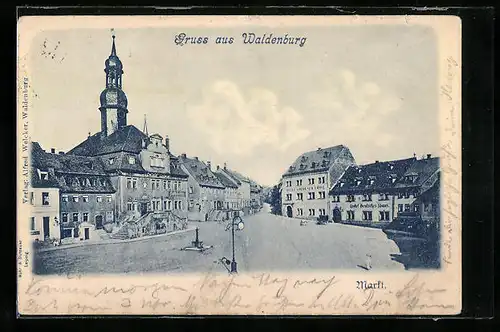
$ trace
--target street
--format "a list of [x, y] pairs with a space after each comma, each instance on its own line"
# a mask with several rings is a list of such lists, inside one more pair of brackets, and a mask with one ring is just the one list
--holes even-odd
[[[366, 255], [371, 254], [372, 270], [397, 269], [404, 269], [403, 265], [391, 259], [391, 255], [397, 255], [399, 251], [395, 243], [388, 240], [381, 230], [338, 224], [316, 225], [313, 221], [300, 227], [300, 220], [287, 218], [270, 214], [267, 205], [262, 211], [254, 215], [243, 217], [245, 228], [241, 231], [235, 231], [235, 257], [238, 264], [238, 272], [262, 271], [328, 269], [347, 269], [362, 270], [366, 263]], [[231, 230], [225, 231], [225, 225], [211, 222], [190, 223], [190, 227], [199, 227], [199, 239], [205, 245], [214, 247], [203, 252], [189, 251], [181, 251], [183, 247], [190, 246], [195, 237], [195, 231], [167, 236], [154, 237], [140, 241], [111, 244], [92, 245], [35, 253], [35, 274], [92, 273], [203, 272], [211, 269], [218, 271], [226, 271], [220, 260], [223, 256], [232, 260]]]

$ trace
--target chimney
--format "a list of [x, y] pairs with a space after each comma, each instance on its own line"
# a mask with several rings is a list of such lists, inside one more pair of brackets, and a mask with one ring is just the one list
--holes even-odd
[[196, 156], [193, 158], [198, 161], [200, 159]]
[[211, 167], [211, 161], [207, 161], [207, 166], [210, 171], [212, 170]]
[[63, 151], [59, 151], [59, 155], [64, 155], [64, 152]]
[[430, 159], [431, 158], [431, 154], [427, 154], [427, 159]]
[[376, 159], [375, 163], [379, 163], [378, 159], [377, 161]]
[[224, 163], [224, 170], [228, 169], [227, 168], [227, 163]]
[[169, 146], [169, 138], [167, 134], [165, 137], [165, 144], [167, 151], [170, 151]]
[[218, 164], [216, 167], [217, 170], [220, 170], [220, 166]]
[[55, 154], [55, 148], [51, 148], [51, 153], [54, 154]]
[[181, 154], [181, 158], [186, 159], [184, 158], [188, 158], [187, 157], [186, 153], [182, 153], [184, 154]]

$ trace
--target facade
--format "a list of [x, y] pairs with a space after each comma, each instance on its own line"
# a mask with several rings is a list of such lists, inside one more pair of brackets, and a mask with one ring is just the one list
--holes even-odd
[[137, 220], [147, 214], [163, 212], [175, 219], [187, 220], [187, 183], [188, 175], [182, 171], [178, 163], [178, 159], [170, 151], [170, 144], [168, 136], [163, 137], [158, 134], [148, 135], [146, 127], [144, 132], [132, 125], [127, 125], [128, 104], [126, 96], [122, 89], [122, 82], [123, 66], [116, 52], [115, 42], [113, 38], [111, 55], [105, 62], [106, 86], [100, 95], [101, 131], [91, 136], [67, 153], [71, 155], [89, 157], [100, 159], [107, 175], [116, 191], [116, 213], [115, 220], [120, 222]]
[[295, 161], [283, 175], [281, 180], [282, 184], [281, 188], [282, 200], [282, 215], [292, 218], [311, 219], [315, 219], [320, 216], [326, 216], [331, 219], [330, 210], [330, 201], [328, 195], [329, 188], [340, 178], [348, 167], [356, 163], [349, 149], [342, 145], [336, 146], [307, 152], [298, 157]]
[[254, 213], [260, 211], [263, 205], [263, 188], [253, 180], [250, 180], [250, 200], [251, 212]]
[[235, 182], [232, 181], [228, 176], [221, 172], [216, 171], [215, 174], [219, 180], [225, 187], [224, 192], [224, 208], [227, 210], [239, 210], [238, 199], [238, 187]]
[[60, 239], [64, 242], [70, 242], [84, 240], [99, 240], [100, 236], [96, 231], [104, 228], [106, 224], [111, 224], [115, 222], [115, 212], [116, 208], [115, 191], [110, 179], [104, 170], [101, 159], [96, 158], [82, 157], [52, 152], [48, 153], [43, 150], [38, 143], [33, 143], [31, 151], [32, 155], [32, 164], [41, 171], [45, 171], [58, 189], [58, 194], [53, 196], [54, 204], [57, 200], [57, 208], [59, 212], [58, 218], [60, 222], [59, 229]]
[[216, 220], [218, 212], [224, 208], [225, 192], [225, 186], [221, 183], [219, 179], [211, 170], [210, 163], [205, 164], [196, 157], [192, 158], [188, 158], [186, 154], [182, 154], [179, 158], [180, 167], [188, 176], [187, 184], [188, 186], [188, 216], [189, 220], [203, 221]]
[[237, 185], [237, 204], [238, 210], [242, 211], [246, 215], [250, 214], [251, 198], [251, 183], [249, 179], [241, 174], [235, 171], [228, 168], [226, 163], [223, 167], [217, 166], [216, 172], [220, 173], [230, 179], [233, 183]]
[[31, 163], [37, 167], [32, 167], [31, 172], [31, 189], [29, 193], [31, 207], [30, 224], [30, 230], [33, 241], [49, 241], [53, 239], [56, 241], [60, 241], [60, 221], [59, 198], [59, 187], [53, 174], [49, 174], [49, 170], [38, 163]]
[[388, 161], [349, 167], [344, 174], [332, 188], [330, 192], [331, 205], [333, 221], [338, 222], [379, 226], [390, 222], [402, 212], [416, 212], [419, 208], [419, 204], [415, 204], [418, 197], [426, 190], [434, 185], [439, 177], [439, 158], [429, 158], [418, 160], [414, 157], [407, 159]]

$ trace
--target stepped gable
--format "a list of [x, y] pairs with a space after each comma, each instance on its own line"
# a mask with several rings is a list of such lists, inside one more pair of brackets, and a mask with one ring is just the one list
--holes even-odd
[[[48, 178], [63, 192], [70, 192], [74, 193], [78, 192], [87, 193], [113, 193], [116, 191], [105, 171], [104, 166], [100, 158], [62, 154], [46, 153], [37, 142], [32, 143], [31, 158], [32, 168], [48, 172]], [[34, 171], [33, 175], [38, 176]]]
[[377, 162], [369, 164], [356, 166], [350, 166], [334, 186], [330, 192], [333, 195], [338, 195], [363, 192], [375, 192], [394, 188], [395, 184], [416, 160], [416, 158], [409, 158], [407, 159], [395, 160], [391, 161]]
[[220, 182], [219, 178], [211, 171], [205, 163], [196, 158], [189, 158], [183, 155], [179, 158], [179, 162], [183, 164], [186, 170], [197, 182], [201, 186], [216, 188], [225, 189], [224, 185]]
[[228, 178], [228, 176], [221, 172], [214, 172], [215, 175], [223, 185], [227, 188], [238, 188], [238, 186], [232, 181]]
[[306, 152], [299, 156], [283, 175], [284, 176], [292, 176], [298, 174], [308, 173], [313, 172], [324, 172], [328, 171], [334, 162], [341, 156], [346, 152], [350, 153], [349, 149], [343, 145], [332, 146], [334, 147], [322, 148], [318, 148], [317, 150]]

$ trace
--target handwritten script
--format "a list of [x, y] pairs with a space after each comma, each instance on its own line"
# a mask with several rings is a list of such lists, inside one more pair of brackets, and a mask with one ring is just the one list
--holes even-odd
[[191, 284], [179, 284], [155, 283], [122, 285], [104, 284], [97, 287], [86, 287], [82, 279], [68, 276], [64, 281], [68, 281], [67, 286], [55, 286], [47, 279], [33, 278], [24, 292], [22, 310], [22, 314], [120, 314], [129, 313], [186, 315], [201, 314], [312, 314], [357, 313], [361, 312], [376, 313], [392, 313], [419, 312], [428, 308], [453, 309], [454, 305], [444, 302], [446, 290], [430, 288], [416, 274], [398, 290], [368, 290], [346, 289], [339, 278], [333, 275], [326, 278], [290, 278], [264, 273], [249, 276], [221, 275], [206, 273]]

